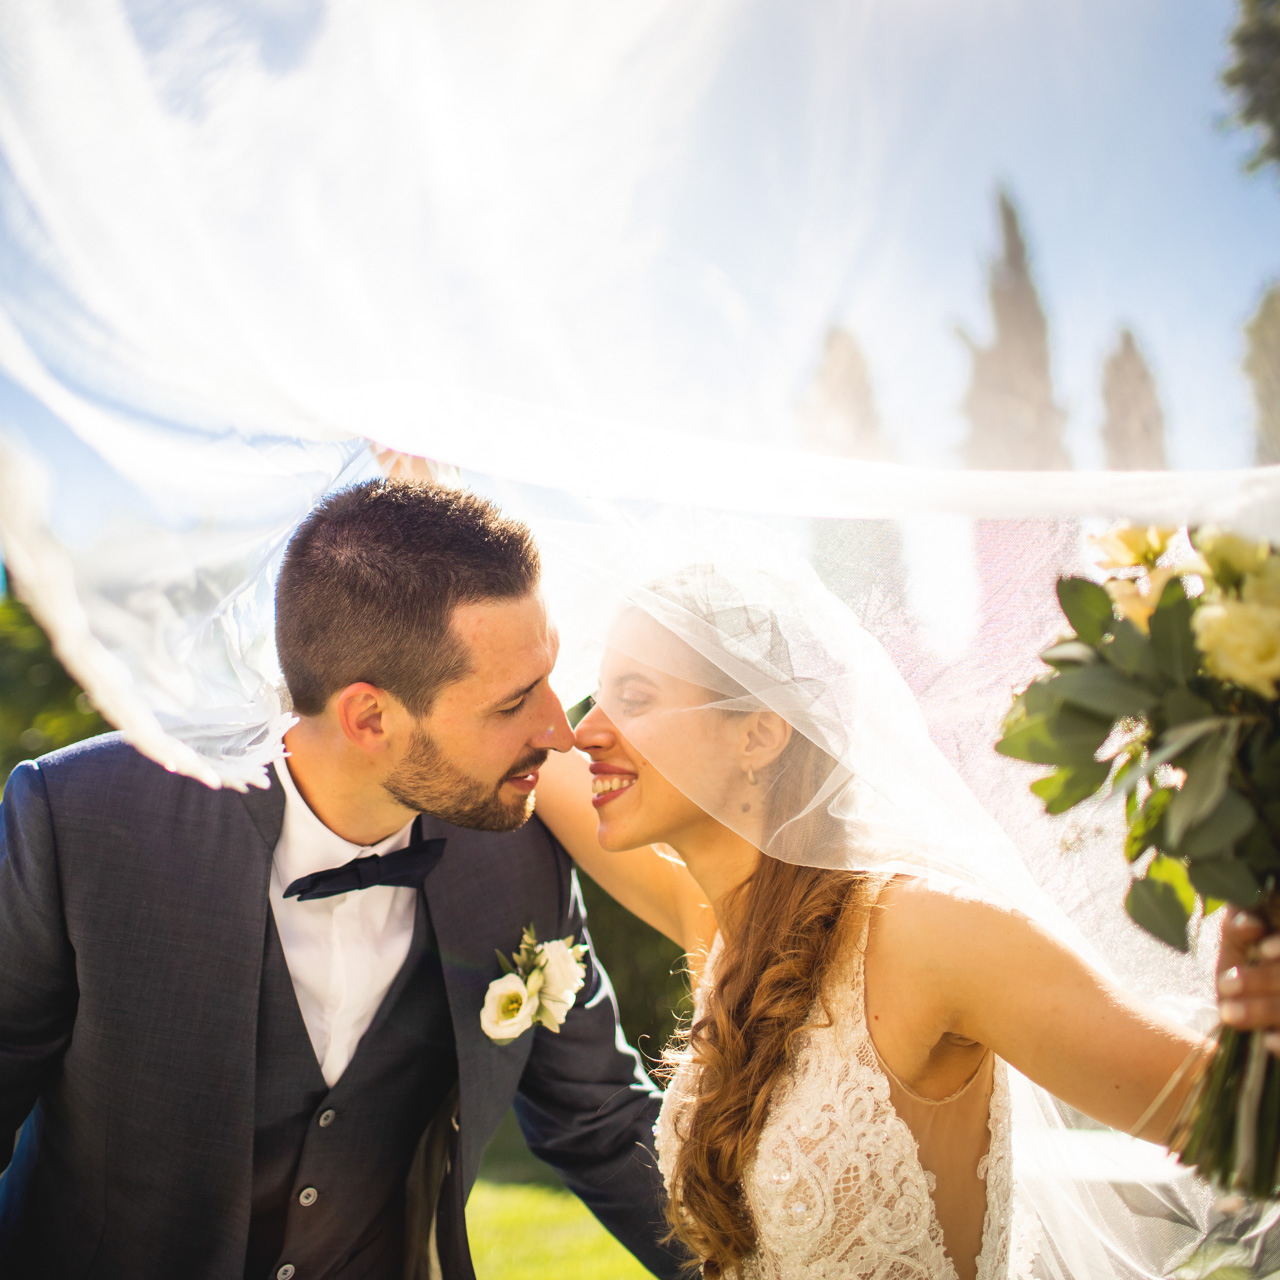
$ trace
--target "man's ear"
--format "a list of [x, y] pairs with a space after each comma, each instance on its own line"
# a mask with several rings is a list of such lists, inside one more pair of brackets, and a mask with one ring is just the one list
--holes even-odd
[[388, 749], [388, 721], [392, 699], [385, 691], [367, 682], [356, 682], [333, 694], [329, 707], [343, 735], [353, 746], [369, 755], [380, 754]]
[[773, 711], [758, 711], [745, 716], [741, 752], [741, 762], [744, 772], [749, 768], [759, 773], [775, 762], [789, 743], [793, 730], [790, 723]]

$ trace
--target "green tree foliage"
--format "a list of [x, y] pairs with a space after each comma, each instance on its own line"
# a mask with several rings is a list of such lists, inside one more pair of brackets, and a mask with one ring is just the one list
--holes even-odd
[[1102, 389], [1105, 414], [1103, 434], [1108, 469], [1162, 470], [1167, 468], [1164, 417], [1152, 375], [1132, 332], [1125, 328], [1120, 335], [1116, 346], [1104, 364]]
[[1068, 470], [1071, 464], [1062, 439], [1066, 415], [1056, 404], [1051, 375], [1048, 325], [1030, 269], [1030, 260], [1017, 211], [1009, 194], [999, 192], [1002, 252], [990, 267], [989, 288], [994, 334], [991, 344], [983, 347], [961, 328], [960, 335], [972, 353], [971, 383], [962, 407], [971, 425], [965, 448], [965, 465], [976, 469]]
[[25, 606], [7, 593], [0, 597], [0, 779], [6, 779], [17, 763], [110, 729], [55, 657], [48, 640]]
[[652, 1070], [676, 1028], [678, 1017], [691, 1009], [681, 949], [627, 911], [586, 876], [581, 876], [593, 944], [614, 985], [626, 1038], [639, 1049]]
[[1241, 123], [1260, 130], [1261, 139], [1250, 166], [1256, 168], [1268, 163], [1280, 163], [1280, 0], [1241, 0], [1239, 20], [1230, 38], [1235, 60], [1223, 75], [1223, 81], [1236, 96], [1238, 103], [1237, 116]]

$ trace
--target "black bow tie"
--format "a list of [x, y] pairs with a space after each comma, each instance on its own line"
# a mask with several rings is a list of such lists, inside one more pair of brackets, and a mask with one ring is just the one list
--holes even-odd
[[446, 843], [446, 838], [421, 839], [419, 829], [415, 823], [413, 840], [407, 848], [382, 855], [370, 855], [354, 859], [342, 866], [304, 876], [292, 882], [284, 891], [284, 898], [297, 896], [300, 901], [315, 900], [379, 885], [419, 887], [440, 858]]

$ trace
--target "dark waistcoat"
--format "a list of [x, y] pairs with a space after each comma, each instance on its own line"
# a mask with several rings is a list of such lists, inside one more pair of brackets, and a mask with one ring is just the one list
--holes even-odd
[[258, 1025], [252, 1215], [245, 1267], [245, 1280], [291, 1277], [295, 1280], [400, 1280], [403, 1258], [405, 1177], [421, 1135], [457, 1079], [457, 1058], [438, 949], [423, 897], [419, 893], [410, 952], [346, 1070], [331, 1089], [324, 1080], [299, 1009], [272, 913], [268, 910]]

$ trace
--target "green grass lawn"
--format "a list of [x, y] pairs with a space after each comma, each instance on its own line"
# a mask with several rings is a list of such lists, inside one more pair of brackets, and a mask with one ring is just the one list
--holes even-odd
[[481, 1180], [475, 1185], [467, 1206], [468, 1232], [477, 1280], [644, 1280], [650, 1273], [608, 1234], [575, 1196], [565, 1190], [532, 1183], [494, 1183]]
[[597, 1221], [576, 1196], [564, 1189], [555, 1173], [528, 1152], [513, 1115], [509, 1112], [481, 1162], [480, 1176], [467, 1204], [468, 1233], [477, 1280], [642, 1280], [650, 1274]]

